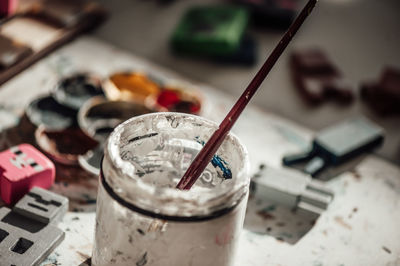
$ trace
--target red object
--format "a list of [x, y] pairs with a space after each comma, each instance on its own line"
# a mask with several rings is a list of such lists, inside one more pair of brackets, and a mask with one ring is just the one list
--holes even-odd
[[351, 87], [343, 78], [339, 71], [330, 61], [326, 54], [322, 50], [314, 48], [295, 51], [290, 58], [290, 62], [292, 73], [292, 77], [297, 88], [306, 101], [311, 104], [319, 104], [327, 100], [333, 99], [340, 103], [347, 104], [352, 102], [354, 98]]
[[16, 9], [17, 9], [18, 1], [16, 0], [0, 0], [0, 16], [9, 16], [15, 13]]
[[200, 112], [201, 104], [199, 103], [194, 103], [196, 104], [192, 104], [190, 107], [190, 113], [193, 114], [198, 114]]
[[157, 103], [162, 106], [167, 108], [168, 109], [173, 106], [180, 102], [180, 98], [178, 92], [170, 90], [165, 90], [161, 92], [157, 99]]
[[182, 91], [171, 89], [165, 89], [157, 96], [157, 104], [161, 106], [166, 108], [168, 111], [179, 112], [194, 114], [198, 114], [201, 108], [201, 104], [199, 100], [195, 97], [183, 96], [184, 92]]
[[47, 189], [54, 183], [55, 175], [55, 165], [44, 155], [32, 146], [28, 144], [20, 144], [0, 153], [0, 187], [1, 197], [4, 202], [9, 205], [15, 203], [27, 193], [29, 192], [32, 187], [36, 186]]
[[98, 145], [98, 142], [86, 135], [81, 129], [77, 128], [66, 129], [57, 131], [46, 130], [44, 127], [38, 127], [35, 132], [35, 138], [37, 143], [42, 150], [53, 160], [60, 163], [68, 165], [78, 165], [78, 156], [84, 154]]
[[311, 12], [318, 0], [309, 0], [303, 9], [289, 28], [267, 59], [240, 97], [216, 130], [195, 158], [176, 187], [179, 189], [189, 190], [199, 177], [206, 167], [218, 149], [240, 115], [265, 78], [277, 61], [285, 49], [304, 21]]
[[363, 100], [372, 108], [379, 114], [383, 115], [400, 114], [400, 70], [392, 67], [385, 67], [378, 81], [364, 83], [361, 87], [361, 95]]

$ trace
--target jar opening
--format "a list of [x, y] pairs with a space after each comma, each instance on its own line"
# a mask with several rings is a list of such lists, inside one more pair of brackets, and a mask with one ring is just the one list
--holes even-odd
[[178, 190], [175, 187], [181, 177], [204, 144], [218, 127], [215, 123], [200, 117], [181, 113], [156, 113], [131, 118], [117, 127], [110, 136], [105, 151], [105, 157], [102, 165], [105, 181], [119, 197], [139, 208], [157, 214], [182, 217], [207, 215], [237, 205], [247, 191], [249, 180], [248, 172], [249, 166], [248, 153], [234, 134], [229, 134], [214, 157], [192, 189], [188, 191]]

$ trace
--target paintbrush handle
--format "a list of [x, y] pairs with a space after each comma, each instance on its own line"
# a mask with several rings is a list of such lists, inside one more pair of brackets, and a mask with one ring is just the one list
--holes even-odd
[[181, 179], [177, 186], [178, 189], [190, 189], [204, 170], [216, 152], [242, 112], [261, 84], [281, 55], [291, 40], [312, 10], [318, 0], [309, 0], [308, 2], [276, 46], [263, 65], [249, 84], [246, 89], [221, 123], [218, 129], [213, 134], [199, 153]]

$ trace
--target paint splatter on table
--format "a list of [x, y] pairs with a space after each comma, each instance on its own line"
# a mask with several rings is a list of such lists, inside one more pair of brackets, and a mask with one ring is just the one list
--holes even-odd
[[[240, 241], [236, 264], [249, 266], [270, 265], [400, 265], [400, 231], [397, 227], [400, 223], [400, 168], [373, 156], [369, 156], [362, 160], [354, 171], [342, 174], [329, 180], [328, 185], [335, 193], [334, 200], [326, 212], [317, 219], [298, 215], [289, 210], [258, 198], [250, 197], [244, 229]], [[82, 37], [56, 52], [5, 84], [0, 89], [0, 109], [21, 115], [26, 104], [39, 95], [50, 92], [60, 77], [75, 72], [92, 72], [104, 77], [114, 72], [128, 69], [139, 70], [161, 77], [185, 80], [184, 78], [91, 37]], [[90, 259], [92, 246], [95, 220], [95, 202], [97, 178], [69, 169], [62, 169], [63, 177], [59, 177], [53, 191], [70, 196], [72, 207], [59, 226], [66, 232], [66, 238], [46, 260], [42, 265], [78, 265]], [[242, 115], [233, 130], [248, 148], [252, 165], [252, 174], [257, 174], [260, 165], [279, 168], [283, 154], [296, 152], [305, 147], [312, 136], [312, 132], [284, 119], [250, 106]], [[202, 115], [219, 122], [231, 107], [235, 99], [204, 84], [195, 84], [205, 96]], [[26, 138], [30, 136], [29, 132], [19, 132], [14, 126], [0, 134], [0, 148], [4, 148], [16, 141], [21, 134]], [[17, 123], [11, 115], [8, 120], [10, 124]]]

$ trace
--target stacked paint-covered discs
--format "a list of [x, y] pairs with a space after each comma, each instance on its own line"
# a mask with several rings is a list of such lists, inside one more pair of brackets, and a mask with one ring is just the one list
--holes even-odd
[[[94, 96], [103, 94], [100, 79], [92, 75], [79, 73], [74, 75], [61, 79], [56, 85], [52, 93], [33, 100], [27, 107], [25, 111], [26, 115], [31, 123], [36, 127], [35, 138], [37, 145], [51, 158], [55, 161], [64, 164], [72, 165], [77, 164], [77, 156], [81, 153], [85, 153], [96, 145], [96, 141], [85, 135], [77, 125], [77, 113], [81, 105], [88, 99]], [[87, 143], [86, 147], [79, 142]]]
[[26, 109], [26, 114], [30, 121], [37, 127], [42, 126], [49, 130], [61, 130], [72, 126], [75, 122], [76, 111], [68, 107], [57, 102], [54, 97], [47, 95], [36, 99], [30, 103]]
[[79, 73], [60, 79], [50, 94], [42, 96], [32, 101], [26, 109], [26, 115], [32, 125], [36, 127], [35, 138], [37, 145], [51, 158], [62, 165], [79, 166], [89, 173], [97, 175], [99, 171], [100, 161], [103, 155], [103, 146], [112, 130], [120, 123], [132, 117], [156, 111], [170, 111], [197, 114], [201, 114], [203, 99], [199, 91], [193, 85], [179, 81], [160, 77], [141, 71], [114, 72], [103, 80], [95, 75], [87, 73]]
[[86, 170], [98, 176], [99, 172], [100, 161], [103, 155], [103, 146], [107, 140], [108, 136], [117, 125], [132, 117], [152, 112], [152, 110], [141, 104], [124, 101], [110, 101], [103, 97], [99, 96], [98, 97], [94, 97], [87, 101], [80, 110], [78, 114], [78, 123], [80, 127], [85, 133], [85, 134], [98, 141], [99, 145], [94, 149], [89, 151], [83, 155], [79, 156], [79, 164]]
[[126, 101], [145, 105], [147, 108], [158, 111], [168, 111], [188, 113], [197, 115], [201, 113], [201, 109], [203, 100], [199, 90], [192, 85], [181, 81], [157, 78], [156, 76], [143, 73], [144, 72], [118, 72], [111, 75], [103, 84], [106, 96], [110, 100], [115, 100]]
[[54, 98], [61, 104], [70, 108], [74, 110], [79, 110], [82, 105], [89, 99], [95, 96], [104, 95], [101, 84], [101, 79], [93, 75], [81, 73], [63, 79], [58, 83], [53, 93]]

